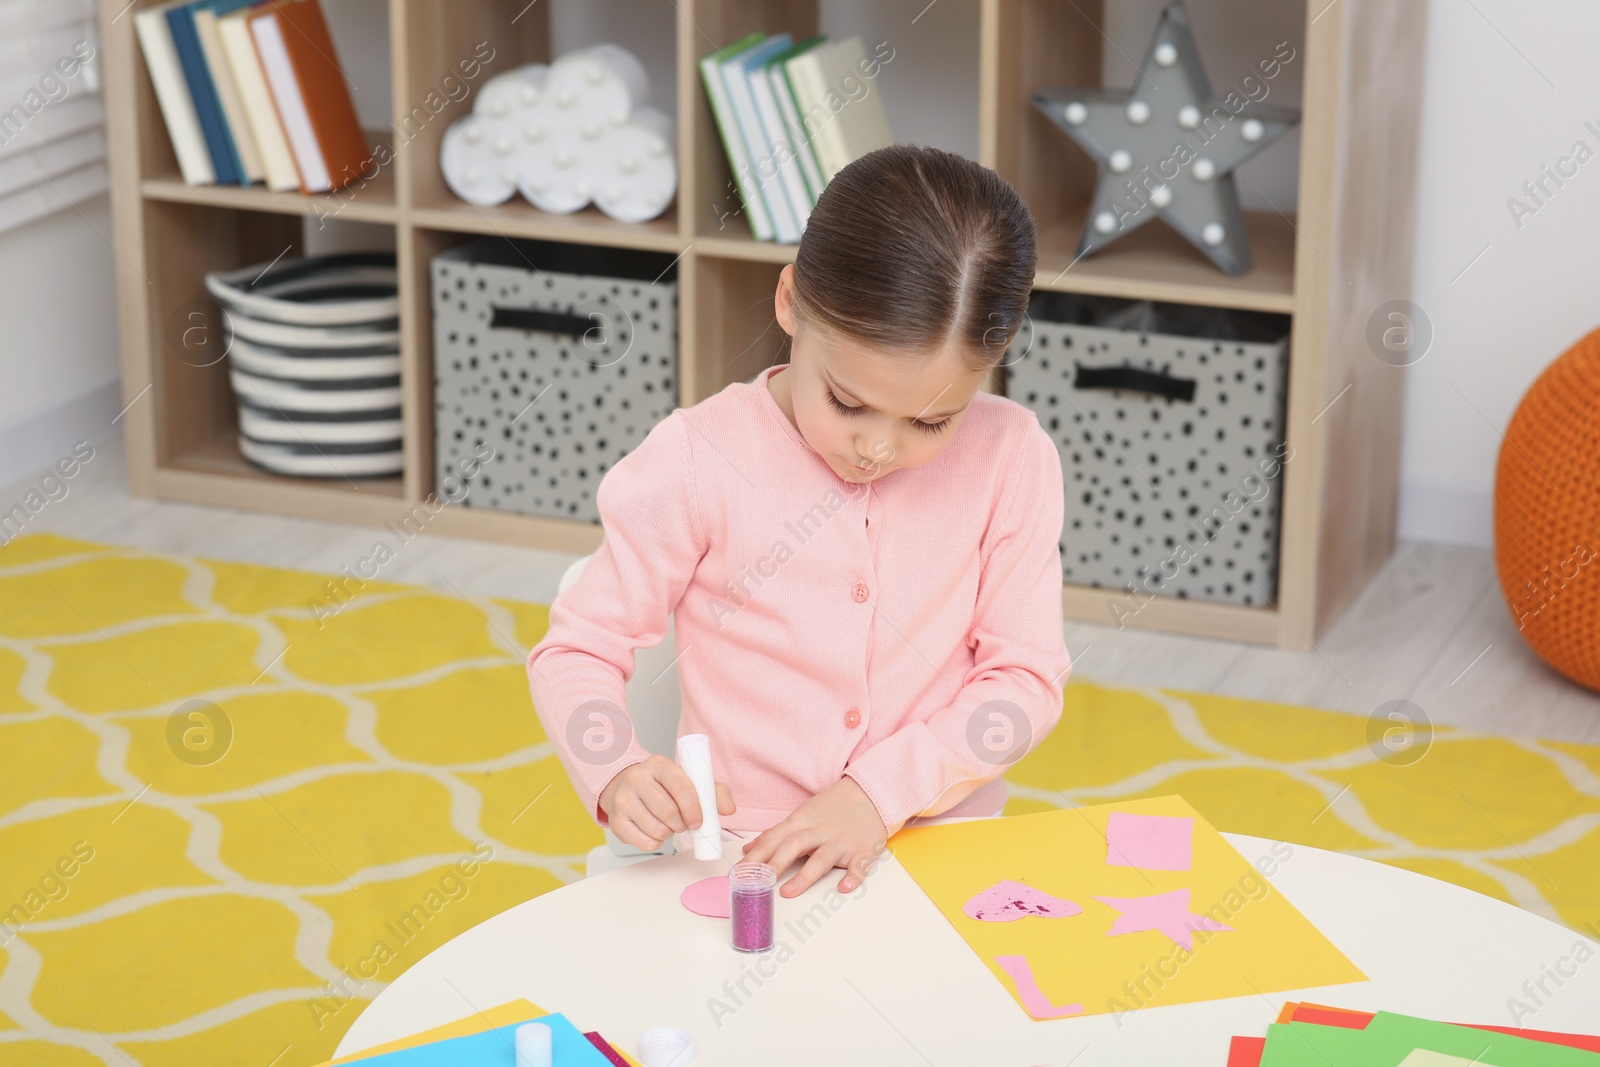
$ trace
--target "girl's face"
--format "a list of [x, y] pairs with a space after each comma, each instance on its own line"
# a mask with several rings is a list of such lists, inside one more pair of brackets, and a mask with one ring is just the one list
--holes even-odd
[[949, 346], [923, 360], [909, 361], [813, 330], [798, 331], [793, 304], [793, 265], [786, 265], [780, 277], [775, 303], [778, 321], [791, 336], [791, 366], [772, 380], [774, 395], [810, 446], [847, 482], [871, 482], [898, 468], [920, 466], [936, 458], [947, 446], [989, 371], [966, 369], [957, 348]]

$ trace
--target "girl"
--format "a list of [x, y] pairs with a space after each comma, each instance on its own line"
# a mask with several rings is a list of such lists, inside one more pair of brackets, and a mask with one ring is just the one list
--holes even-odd
[[780, 272], [775, 317], [791, 340], [790, 359], [665, 418], [603, 477], [596, 494], [605, 537], [577, 581], [552, 603], [548, 633], [528, 654], [530, 689], [544, 728], [586, 807], [623, 841], [653, 851], [671, 834], [699, 827], [702, 814], [688, 777], [671, 758], [651, 754], [634, 738], [623, 703], [635, 648], [657, 645], [674, 617], [683, 710], [678, 732], [710, 735], [723, 827], [758, 832], [743, 856], [785, 870], [802, 856], [810, 858], [781, 891], [791, 898], [835, 866], [845, 868], [840, 893], [857, 887], [889, 838], [913, 817], [1000, 815], [1007, 794], [999, 777], [1057, 724], [1069, 665], [1061, 615], [1063, 480], [1058, 450], [1030, 408], [979, 389], [1022, 324], [1036, 270], [1033, 218], [1008, 182], [964, 156], [928, 147], [893, 144], [855, 160], [830, 179], [811, 214], [794, 262]]

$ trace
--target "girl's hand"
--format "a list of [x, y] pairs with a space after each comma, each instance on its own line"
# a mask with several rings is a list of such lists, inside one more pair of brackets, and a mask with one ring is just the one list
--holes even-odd
[[744, 861], [771, 863], [781, 873], [803, 854], [811, 856], [799, 872], [779, 889], [783, 897], [795, 897], [834, 867], [844, 867], [847, 872], [837, 887], [846, 894], [860, 884], [882, 851], [886, 841], [886, 828], [869, 798], [853, 779], [847, 776], [801, 805], [785, 819], [762, 833], [744, 848]]
[[[702, 813], [697, 793], [690, 778], [676, 762], [660, 754], [652, 754], [646, 761], [629, 766], [613, 778], [598, 799], [616, 837], [628, 844], [646, 851], [654, 851], [672, 834], [700, 828]], [[718, 815], [730, 815], [737, 811], [729, 788], [725, 783], [715, 782]]]

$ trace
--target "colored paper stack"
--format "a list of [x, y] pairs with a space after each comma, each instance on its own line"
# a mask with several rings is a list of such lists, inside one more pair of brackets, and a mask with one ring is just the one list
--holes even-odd
[[536, 1021], [548, 1025], [551, 1032], [551, 1062], [558, 1067], [641, 1067], [636, 1059], [612, 1045], [596, 1031], [583, 1032], [563, 1014], [549, 1012], [526, 1000], [516, 1000], [479, 1012], [455, 1022], [374, 1047], [363, 1052], [331, 1060], [317, 1067], [356, 1064], [366, 1067], [457, 1067], [464, 1064], [514, 1063], [515, 1033], [520, 1024]]
[[339, 190], [367, 174], [373, 159], [318, 0], [176, 0], [137, 13], [134, 27], [184, 181], [190, 185], [265, 183], [268, 189], [323, 193]]
[[844, 166], [870, 151], [893, 143], [877, 80], [883, 64], [894, 58], [892, 47], [881, 43], [869, 58], [858, 36], [831, 43], [821, 34], [795, 43], [787, 32], [771, 35], [755, 32], [699, 59], [701, 75], [751, 231], [756, 240], [797, 243], [824, 185]]
[[1372, 1064], [1400, 1064], [1409, 1067], [1451, 1067], [1455, 1065], [1493, 1064], [1497, 1067], [1600, 1067], [1600, 1037], [1489, 1025], [1444, 1023], [1388, 1012], [1371, 1013], [1289, 1001], [1265, 1037], [1240, 1036], [1233, 1038], [1227, 1067], [1365, 1067]]

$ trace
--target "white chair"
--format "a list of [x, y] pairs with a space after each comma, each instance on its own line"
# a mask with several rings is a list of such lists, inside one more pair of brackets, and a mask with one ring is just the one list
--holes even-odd
[[[635, 650], [635, 669], [625, 687], [625, 703], [636, 735], [641, 745], [650, 752], [675, 758], [678, 725], [681, 712], [681, 695], [675, 663], [675, 631], [673, 620], [669, 618], [665, 635], [659, 645]], [[609, 827], [605, 829], [606, 843], [591, 850], [587, 858], [586, 877], [676, 851], [675, 838], [669, 837], [657, 851], [647, 853], [620, 840]], [[585, 555], [569, 566], [558, 583], [558, 595], [576, 582], [591, 557]]]

